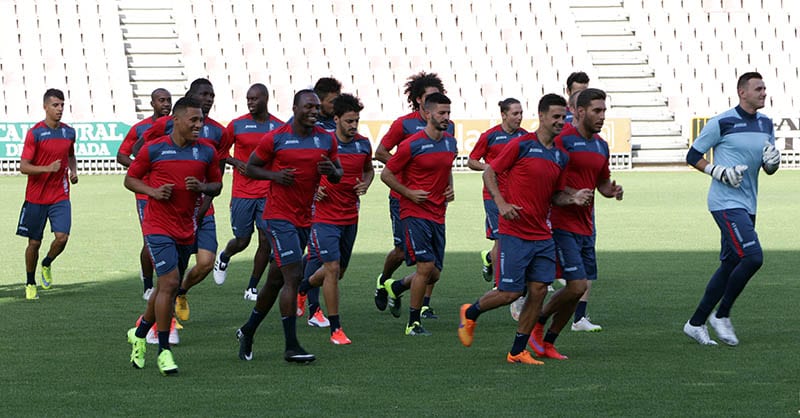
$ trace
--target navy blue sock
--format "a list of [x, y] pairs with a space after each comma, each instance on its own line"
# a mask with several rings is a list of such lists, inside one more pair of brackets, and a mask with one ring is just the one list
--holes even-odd
[[718, 308], [717, 313], [717, 318], [729, 317], [731, 308], [736, 299], [744, 289], [750, 279], [760, 268], [763, 263], [763, 257], [760, 253], [756, 255], [749, 255], [741, 259], [737, 266], [731, 273], [729, 277], [728, 283]]
[[515, 337], [510, 354], [513, 355], [518, 355], [524, 350], [530, 336], [529, 334], [523, 334], [518, 332], [515, 333]]
[[227, 263], [230, 261], [230, 257], [226, 254], [225, 254], [224, 250], [220, 253], [219, 257], [221, 262], [222, 261], [223, 263]]
[[385, 277], [382, 272], [379, 277], [379, 282], [382, 286], [388, 278], [389, 279], [391, 278], [389, 277]]
[[153, 323], [147, 321], [142, 318], [135, 332], [135, 336], [138, 338], [145, 338], [149, 329], [152, 327]]
[[46, 256], [42, 261], [42, 266], [45, 267], [49, 267], [51, 264], [53, 260], [48, 256]]
[[166, 331], [158, 331], [157, 333], [158, 337], [159, 349], [159, 353], [164, 350], [170, 350], [169, 337], [170, 331], [168, 330]]
[[298, 287], [298, 293], [301, 295], [306, 295], [312, 287], [309, 280], [308, 279], [303, 279]]
[[728, 283], [729, 277], [739, 263], [739, 259], [722, 261], [719, 267], [711, 277], [707, 285], [703, 296], [695, 312], [688, 323], [693, 326], [700, 326], [704, 324], [714, 308], [724, 295]]
[[338, 314], [336, 315], [330, 315], [328, 318], [330, 322], [330, 328], [331, 334], [341, 327], [340, 322], [339, 316]]
[[282, 317], [282, 323], [285, 336], [286, 349], [293, 349], [299, 347], [299, 343], [296, 336], [296, 316], [293, 314], [287, 317]]
[[26, 284], [29, 285], [36, 285], [35, 276], [35, 272], [26, 272]]
[[402, 280], [397, 280], [392, 283], [391, 287], [392, 291], [395, 295], [395, 296], [399, 296], [406, 290], [407, 290], [405, 286], [403, 285]]
[[[309, 307], [309, 308], [313, 305], [319, 306], [320, 304], [320, 288], [310, 288], [307, 292], [308, 299], [307, 299]], [[310, 312], [313, 314], [313, 311]]]
[[308, 318], [311, 319], [317, 311], [318, 310], [320, 309], [320, 305], [319, 304], [309, 303], [308, 306]]
[[188, 291], [181, 286], [178, 290], [177, 295], [177, 296], [181, 296], [186, 294]]
[[486, 257], [485, 258], [488, 264], [490, 265], [492, 264], [491, 251], [490, 251], [486, 253]]
[[251, 276], [249, 281], [248, 288], [257, 288], [260, 281], [260, 278], [255, 276]]
[[253, 335], [260, 324], [264, 319], [266, 317], [266, 313], [262, 313], [253, 308], [249, 319], [246, 324], [241, 327], [242, 332], [249, 335]]
[[467, 319], [472, 320], [474, 321], [478, 319], [479, 315], [482, 313], [480, 309], [479, 302], [477, 301], [473, 304], [466, 310], [465, 315]]
[[537, 322], [542, 325], [546, 325], [547, 321], [548, 321], [549, 317], [545, 316], [542, 314], [541, 313], [537, 321]]
[[430, 306], [430, 298], [429, 296], [425, 296], [423, 302], [422, 306]]
[[154, 283], [153, 282], [153, 278], [151, 277], [143, 277], [143, 287], [145, 291], [149, 289], [153, 288]]
[[548, 330], [545, 335], [544, 338], [544, 342], [554, 344], [559, 334], [550, 330]]
[[585, 317], [586, 313], [587, 302], [585, 301], [579, 301], [574, 316], [574, 322], [578, 322], [579, 321], [584, 317]]
[[413, 324], [415, 322], [420, 322], [421, 324], [420, 314], [421, 316], [421, 310], [410, 307], [409, 310], [409, 320], [408, 324], [409, 326]]

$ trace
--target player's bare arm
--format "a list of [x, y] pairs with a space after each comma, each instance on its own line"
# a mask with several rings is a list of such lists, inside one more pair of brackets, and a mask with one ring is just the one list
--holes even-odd
[[417, 204], [423, 203], [427, 199], [429, 192], [422, 190], [412, 190], [406, 187], [399, 182], [394, 174], [388, 168], [384, 168], [381, 173], [381, 180], [391, 189]]
[[499, 215], [506, 219], [511, 220], [519, 218], [518, 210], [522, 210], [522, 207], [508, 203], [504, 198], [500, 192], [495, 171], [489, 166], [487, 166], [483, 174], [483, 179], [485, 187], [492, 197], [495, 203], [498, 207], [498, 211]]
[[593, 199], [593, 189], [584, 189], [578, 190], [570, 189], [570, 191], [564, 190], [558, 192], [553, 196], [552, 201], [553, 205], [560, 206], [572, 205], [572, 204], [580, 206], [586, 206], [590, 205]]
[[212, 197], [216, 196], [220, 194], [223, 185], [219, 182], [206, 183], [201, 181], [193, 176], [185, 177], [185, 183], [187, 190], [198, 192], [204, 194], [204, 198], [207, 197]]
[[68, 159], [69, 169], [69, 175], [70, 181], [73, 185], [78, 183], [78, 178], [77, 161], [75, 156], [71, 155]]
[[617, 185], [616, 182], [610, 179], [607, 179], [597, 184], [597, 190], [604, 196], [608, 198], [616, 198], [616, 200], [623, 200], [623, 189], [621, 185]]
[[333, 162], [327, 155], [323, 154], [320, 156], [324, 159], [318, 163], [317, 168], [319, 174], [325, 175], [330, 182], [335, 184], [338, 183], [343, 175], [343, 170], [340, 163], [338, 159]]
[[488, 165], [478, 160], [473, 159], [469, 158], [467, 162], [467, 166], [472, 170], [477, 171], [484, 171], [485, 169]]
[[144, 194], [157, 200], [168, 200], [171, 196], [172, 190], [175, 184], [165, 184], [155, 188], [149, 186], [140, 179], [126, 175], [124, 182], [126, 188], [135, 193]]
[[366, 194], [367, 191], [374, 179], [374, 169], [370, 164], [370, 167], [362, 172], [362, 177], [357, 179], [356, 185], [354, 187], [356, 194], [360, 196]]
[[448, 186], [445, 190], [444, 194], [447, 202], [451, 202], [455, 200], [455, 194], [453, 186], [453, 180], [452, 173], [451, 173]]
[[376, 149], [374, 158], [384, 164], [386, 164], [388, 161], [392, 156], [392, 154], [386, 148], [386, 147], [381, 144], [379, 144]]
[[22, 159], [20, 163], [20, 173], [28, 175], [34, 175], [51, 172], [56, 172], [60, 170], [61, 165], [61, 161], [57, 160], [50, 164], [45, 166], [37, 166], [32, 164], [30, 160], [26, 159]]
[[294, 183], [294, 173], [295, 169], [291, 168], [285, 168], [279, 171], [271, 171], [264, 168], [266, 165], [266, 161], [260, 159], [254, 152], [250, 157], [246, 166], [245, 175], [251, 178], [259, 180], [270, 180], [282, 185], [288, 186]]

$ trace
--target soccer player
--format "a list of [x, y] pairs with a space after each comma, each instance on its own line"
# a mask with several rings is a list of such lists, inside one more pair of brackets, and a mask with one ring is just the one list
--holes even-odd
[[[136, 368], [144, 368], [146, 348], [145, 337], [149, 328], [156, 322], [159, 347], [157, 362], [160, 372], [165, 375], [177, 373], [178, 369], [170, 349], [169, 334], [175, 297], [195, 241], [196, 212], [202, 195], [216, 196], [220, 193], [222, 186], [216, 148], [206, 141], [198, 139], [205, 122], [200, 103], [185, 96], [177, 101], [173, 110], [173, 130], [170, 135], [166, 135], [145, 144], [130, 167], [125, 178], [125, 186], [131, 191], [149, 196], [142, 225], [143, 234], [156, 269], [157, 284], [137, 327], [128, 330], [127, 337], [132, 346], [131, 363]], [[148, 183], [142, 180], [148, 175]]]
[[65, 101], [63, 92], [57, 89], [48, 89], [43, 97], [44, 120], [36, 124], [27, 132], [20, 161], [20, 172], [28, 176], [24, 203], [21, 210], [16, 235], [29, 238], [25, 253], [26, 275], [26, 299], [31, 300], [38, 299], [35, 272], [46, 222], [49, 220], [54, 239], [46, 256], [42, 261], [41, 276], [43, 289], [50, 289], [53, 283], [51, 264], [64, 250], [68, 240], [71, 227], [71, 206], [69, 198], [70, 184], [78, 183], [77, 166], [74, 149], [76, 138], [76, 130], [61, 122]]
[[[704, 294], [696, 310], [683, 329], [687, 335], [702, 345], [718, 345], [709, 336], [705, 321], [710, 322], [720, 340], [727, 345], [736, 346], [739, 342], [730, 319], [731, 308], [747, 284], [763, 263], [762, 249], [755, 229], [759, 168], [769, 175], [774, 174], [780, 166], [781, 154], [774, 145], [775, 139], [772, 120], [757, 111], [765, 106], [766, 88], [761, 75], [756, 72], [746, 72], [739, 77], [737, 85], [739, 104], [709, 120], [687, 153], [686, 162], [712, 177], [708, 195], [708, 208], [721, 232], [720, 265], [707, 284]], [[713, 164], [702, 156], [713, 149]]]
[[[602, 90], [590, 88], [581, 92], [578, 98], [574, 124], [562, 131], [555, 141], [557, 146], [566, 150], [569, 156], [569, 163], [565, 170], [565, 184], [562, 190], [572, 190], [591, 189], [593, 198], [585, 205], [553, 206], [550, 218], [562, 272], [567, 284], [555, 292], [543, 309], [531, 336], [529, 343], [538, 356], [562, 359], [567, 358], [556, 351], [554, 345], [557, 337], [574, 311], [573, 331], [600, 331], [600, 327], [591, 323], [585, 315], [588, 282], [597, 279], [593, 217], [595, 188], [604, 197], [623, 200], [623, 188], [611, 179], [609, 167], [609, 149], [607, 143], [597, 134], [601, 131], [605, 117], [605, 94]], [[553, 320], [545, 336], [545, 325], [552, 315]]]
[[269, 261], [270, 245], [265, 232], [265, 225], [262, 216], [267, 193], [269, 188], [269, 181], [252, 179], [244, 175], [247, 161], [265, 133], [282, 126], [283, 122], [267, 111], [269, 94], [265, 85], [257, 82], [249, 88], [246, 96], [249, 113], [239, 117], [230, 122], [225, 131], [235, 145], [233, 157], [227, 157], [227, 163], [234, 167], [230, 207], [232, 231], [234, 236], [218, 254], [215, 260], [213, 273], [215, 282], [219, 284], [225, 283], [229, 262], [231, 257], [247, 248], [255, 226], [258, 231], [258, 246], [254, 257], [253, 268], [249, 282], [244, 292], [244, 300], [256, 301], [257, 295], [257, 287]]
[[[522, 105], [517, 99], [508, 98], [498, 103], [501, 113], [501, 124], [497, 125], [482, 133], [469, 156], [468, 163], [469, 168], [476, 171], [483, 171], [500, 153], [508, 142], [528, 132], [520, 127], [523, 117]], [[497, 259], [498, 210], [486, 187], [483, 187], [483, 199], [486, 216], [485, 218], [486, 238], [494, 242], [490, 251], [481, 251], [482, 275], [487, 282], [491, 282], [493, 277], [492, 260]], [[501, 176], [499, 183], [502, 190], [505, 178]]]
[[300, 345], [296, 336], [297, 288], [303, 276], [302, 265], [303, 249], [306, 245], [311, 224], [311, 214], [314, 197], [322, 176], [326, 176], [331, 183], [336, 183], [341, 179], [343, 172], [339, 161], [335, 136], [316, 125], [320, 112], [320, 100], [313, 90], [301, 90], [294, 95], [292, 122], [266, 134], [248, 160], [245, 174], [254, 179], [271, 180], [263, 217], [266, 221], [266, 231], [272, 245], [274, 261], [270, 266], [266, 282], [258, 294], [255, 306], [248, 320], [236, 333], [240, 345], [239, 358], [248, 361], [253, 359], [252, 345], [255, 332], [280, 295], [279, 304], [286, 343], [284, 357], [285, 361], [304, 363], [314, 361], [316, 356], [305, 351]]
[[[442, 81], [436, 73], [429, 73], [421, 72], [410, 77], [405, 85], [407, 100], [412, 108], [412, 112], [395, 120], [375, 150], [375, 158], [382, 163], [386, 164], [392, 155], [391, 150], [413, 135], [425, 129], [427, 125], [427, 121], [423, 114], [422, 106], [427, 96], [433, 93], [446, 94]], [[400, 208], [399, 203], [400, 195], [392, 189], [389, 196], [389, 209], [392, 226], [394, 248], [386, 256], [382, 272], [377, 279], [375, 294], [375, 304], [380, 311], [384, 311], [389, 303], [387, 293], [383, 286], [386, 280], [390, 278], [400, 266], [405, 258], [404, 239], [399, 214]], [[423, 303], [423, 310], [422, 317], [430, 319], [438, 318], [429, 304], [433, 289], [432, 284], [427, 287]], [[450, 122], [446, 131], [450, 136], [454, 135], [454, 124]], [[394, 311], [399, 318], [400, 311], [398, 306]]]
[[[579, 71], [581, 72], [574, 72], [569, 75], [566, 82], [566, 88], [567, 98], [571, 99], [573, 94], [577, 93], [589, 87], [590, 78], [588, 76], [585, 72]], [[574, 116], [572, 112], [575, 108], [570, 100], [568, 104], [567, 113], [565, 120], [566, 123], [572, 123]]]
[[[586, 188], [573, 194], [562, 191], [565, 180], [564, 171], [569, 159], [565, 151], [554, 144], [554, 139], [563, 129], [567, 103], [560, 95], [548, 94], [540, 99], [538, 106], [539, 126], [535, 132], [513, 139], [497, 157], [485, 168], [483, 176], [485, 185], [496, 203], [500, 214], [499, 225], [499, 253], [501, 262], [496, 270], [497, 288], [489, 291], [474, 303], [461, 305], [458, 335], [463, 346], [471, 346], [477, 319], [482, 313], [513, 302], [527, 290], [528, 296], [521, 312], [513, 345], [506, 358], [508, 362], [538, 365], [544, 364], [533, 358], [525, 347], [547, 291], [547, 287], [555, 277], [555, 246], [548, 221], [551, 205], [587, 204], [594, 192]], [[498, 180], [501, 174], [506, 178], [502, 189]]]
[[427, 122], [425, 129], [411, 136], [399, 145], [397, 151], [390, 159], [380, 175], [382, 181], [401, 196], [399, 214], [403, 236], [405, 237], [405, 257], [407, 265], [416, 265], [416, 271], [400, 280], [387, 279], [383, 286], [390, 301], [390, 309], [393, 316], [400, 317], [401, 293], [411, 288], [408, 324], [404, 334], [411, 336], [426, 336], [431, 334], [421, 324], [422, 307], [424, 306], [427, 288], [439, 280], [443, 266], [445, 246], [445, 215], [447, 204], [455, 198], [452, 180], [452, 164], [458, 152], [456, 139], [447, 131], [450, 125], [450, 99], [442, 93], [431, 93], [426, 98], [422, 108]]
[[329, 77], [325, 77], [318, 79], [314, 86], [314, 90], [321, 102], [320, 115], [316, 123], [330, 133], [336, 132], [337, 126], [334, 120], [335, 115], [334, 100], [341, 94], [342, 84], [337, 79]]
[[[128, 168], [133, 161], [132, 156], [135, 156], [133, 150], [134, 145], [143, 137], [144, 132], [152, 126], [159, 117], [170, 115], [172, 104], [172, 98], [170, 92], [162, 88], [156, 88], [151, 94], [151, 106], [153, 109], [153, 115], [144, 119], [132, 126], [121, 144], [116, 157], [118, 163]], [[143, 299], [148, 300], [153, 290], [153, 266], [145, 243], [143, 245], [140, 254], [140, 264], [141, 266], [140, 275], [143, 285]], [[136, 194], [136, 205], [138, 217], [141, 224], [147, 199], [146, 195]]]
[[[326, 302], [332, 343], [338, 345], [352, 343], [341, 327], [339, 312], [339, 292], [338, 281], [342, 279], [349, 263], [356, 236], [359, 208], [359, 198], [366, 193], [374, 177], [371, 146], [368, 139], [358, 134], [359, 114], [363, 107], [358, 98], [349, 94], [342, 94], [334, 100], [334, 118], [337, 124], [336, 137], [338, 144], [338, 152], [343, 170], [343, 176], [340, 182], [335, 184], [323, 177], [320, 184], [320, 191], [314, 205], [311, 230], [308, 245], [308, 255], [305, 270], [305, 279], [301, 282], [298, 292], [302, 297], [312, 288], [322, 287]], [[314, 324], [310, 318], [309, 325]]]

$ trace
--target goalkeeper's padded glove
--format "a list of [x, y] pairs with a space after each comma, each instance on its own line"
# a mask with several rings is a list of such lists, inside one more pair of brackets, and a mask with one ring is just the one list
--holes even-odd
[[737, 188], [741, 185], [743, 178], [743, 174], [749, 167], [745, 165], [737, 165], [733, 167], [728, 167], [711, 164], [710, 163], [705, 167], [704, 172], [708, 174], [714, 179], [732, 187]]

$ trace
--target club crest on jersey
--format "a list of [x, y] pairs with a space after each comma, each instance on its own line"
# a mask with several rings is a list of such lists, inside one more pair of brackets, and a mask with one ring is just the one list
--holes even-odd
[[199, 159], [199, 151], [197, 147], [196, 146], [192, 148], [192, 153], [194, 161]]
[[203, 137], [209, 138], [209, 131], [208, 126], [204, 126], [203, 129]]
[[766, 125], [766, 121], [763, 119], [759, 119], [758, 121], [760, 130], [763, 132], [769, 132], [768, 128]]
[[314, 136], [313, 138], [315, 147], [318, 148], [322, 147], [321, 146], [320, 141], [318, 136]]

